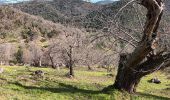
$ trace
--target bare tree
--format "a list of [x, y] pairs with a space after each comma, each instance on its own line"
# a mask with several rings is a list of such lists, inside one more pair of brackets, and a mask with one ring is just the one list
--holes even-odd
[[74, 76], [74, 72], [73, 67], [81, 61], [81, 52], [83, 48], [82, 47], [84, 39], [85, 38], [83, 33], [78, 30], [75, 27], [74, 30], [71, 28], [70, 27], [70, 32], [66, 32], [62, 34], [61, 34], [57, 37], [59, 38], [51, 39], [51, 41], [50, 45], [48, 49], [48, 53], [47, 53], [51, 62], [53, 67], [54, 67], [58, 64], [62, 64], [61, 63], [65, 65], [65, 66], [69, 68], [69, 76], [73, 77]]
[[131, 0], [133, 1], [137, 1], [140, 5], [144, 6], [147, 10], [146, 20], [143, 33], [143, 36], [141, 40], [138, 44], [134, 46], [134, 48], [133, 52], [129, 53], [124, 53], [120, 54], [120, 58], [119, 62], [118, 71], [114, 85], [108, 87], [103, 90], [110, 88], [116, 88], [122, 90], [128, 91], [130, 93], [134, 93], [136, 92], [136, 88], [138, 85], [142, 77], [149, 74], [166, 67], [170, 66], [170, 53], [166, 46], [162, 45], [161, 42], [163, 38], [160, 37], [161, 34], [158, 33], [158, 29], [163, 13], [163, 1], [161, 0]]
[[[55, 63], [54, 59], [55, 61], [54, 57], [55, 58], [57, 52], [56, 47], [56, 45], [55, 44], [51, 44], [47, 51], [45, 53], [49, 59], [51, 63], [52, 68], [56, 69], [54, 68], [56, 68]], [[59, 53], [59, 52], [58, 51], [58, 53]]]
[[33, 43], [30, 44], [31, 60], [32, 64], [32, 65], [37, 67], [41, 67], [42, 63], [41, 60], [42, 62], [42, 51], [41, 47], [40, 47], [37, 45]]
[[14, 47], [11, 43], [2, 43], [4, 44], [0, 44], [0, 61], [1, 65], [7, 65], [11, 62], [9, 61], [13, 61], [14, 60], [14, 56], [13, 56], [16, 51], [15, 49], [15, 45]]
[[1, 45], [0, 48], [0, 60], [1, 58], [0, 62], [2, 66], [5, 61], [5, 49], [3, 45]]

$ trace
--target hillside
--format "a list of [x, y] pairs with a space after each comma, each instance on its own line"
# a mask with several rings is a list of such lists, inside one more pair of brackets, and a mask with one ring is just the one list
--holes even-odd
[[58, 22], [63, 24], [65, 25], [69, 24], [73, 24], [77, 26], [80, 26], [82, 24], [81, 21], [89, 12], [95, 11], [100, 9], [101, 7], [101, 6], [87, 2], [80, 0], [56, 0], [52, 1], [34, 1], [27, 3], [20, 3], [13, 6], [23, 11], [30, 14], [42, 16], [44, 18], [48, 20], [50, 20], [54, 22]]
[[[5, 38], [5, 42], [9, 42], [8, 39], [11, 41], [13, 41], [14, 38], [14, 41], [19, 42], [29, 38], [29, 41], [39, 40], [40, 38], [44, 38], [49, 39], [58, 35], [59, 34], [65, 34], [63, 33], [71, 32], [70, 30], [71, 28], [66, 27], [60, 24], [54, 23], [51, 21], [49, 21], [45, 20], [41, 17], [34, 16], [20, 11], [11, 7], [5, 6], [0, 6], [0, 29], [1, 35], [0, 33], [1, 40], [2, 42]], [[53, 32], [53, 34], [50, 33]], [[53, 36], [50, 36], [51, 35]]]
[[[84, 35], [85, 31], [75, 28], [67, 27], [62, 25], [58, 23], [54, 23], [51, 21], [45, 20], [41, 17], [36, 16], [28, 14], [8, 6], [0, 6], [0, 53], [1, 57], [0, 61], [8, 65], [11, 63], [15, 65], [18, 60], [16, 59], [20, 59], [23, 63], [21, 64], [26, 64], [26, 63], [31, 65], [35, 63], [39, 63], [39, 57], [41, 57], [41, 60], [44, 59], [42, 64], [46, 63], [46, 66], [50, 64], [48, 53], [49, 47], [54, 44], [54, 41], [56, 41], [64, 44], [61, 46], [67, 46], [66, 42], [70, 41], [69, 42], [70, 44], [75, 41], [72, 36], [76, 36], [78, 34], [79, 36]], [[58, 62], [55, 58], [54, 62], [58, 63]], [[18, 53], [20, 57], [18, 58], [17, 57]], [[71, 39], [67, 39], [65, 38], [70, 38], [71, 37]], [[59, 46], [56, 47], [59, 48]]]
[[[35, 15], [41, 16], [46, 19], [54, 22], [58, 22], [62, 24], [66, 25], [70, 24], [76, 26], [76, 27], [87, 28], [101, 29], [107, 26], [106, 23], [112, 20], [114, 16], [117, 12], [125, 3], [124, 1], [119, 1], [115, 2], [112, 4], [102, 5], [94, 4], [87, 2], [86, 2], [79, 0], [56, 0], [52, 1], [45, 1], [47, 2], [36, 1], [25, 3], [21, 3], [14, 5], [13, 6], [18, 9], [19, 9], [24, 12]], [[129, 17], [130, 18], [134, 13], [131, 11], [131, 7], [129, 7], [129, 10], [124, 12], [127, 12], [127, 14], [130, 12], [132, 15], [128, 15]], [[121, 23], [125, 23], [128, 19], [127, 20], [123, 20], [121, 21], [125, 21]], [[127, 16], [126, 14], [124, 17]]]
[[[116, 1], [110, 4], [102, 5], [94, 4], [87, 2], [86, 2], [79, 0], [53, 0], [55, 1], [38, 2], [34, 1], [34, 2], [25, 3], [21, 3], [14, 5], [14, 7], [28, 13], [35, 15], [41, 16], [46, 19], [54, 22], [58, 22], [62, 24], [66, 25], [70, 24], [75, 26], [78, 27], [89, 29], [89, 28], [98, 29], [102, 29], [110, 25], [106, 25], [110, 22], [113, 22], [114, 18], [115, 15], [122, 6], [125, 5], [126, 1], [120, 0], [122, 1]], [[139, 26], [138, 15], [139, 15], [143, 14], [138, 12], [142, 11], [144, 11], [139, 9], [135, 10], [134, 8], [131, 4], [130, 6], [126, 7], [127, 8], [122, 10], [124, 11], [119, 12], [118, 16], [117, 17], [121, 24], [122, 24], [130, 28], [129, 26], [131, 26], [133, 22], [133, 26], [134, 27]], [[170, 3], [169, 0], [167, 0], [165, 4], [166, 4], [166, 10], [169, 14], [170, 5], [169, 7]], [[134, 24], [134, 21], [135, 22], [137, 23]], [[145, 18], [140, 18], [143, 19]]]
[[170, 1], [169, 0], [165, 0], [166, 11], [170, 13]]

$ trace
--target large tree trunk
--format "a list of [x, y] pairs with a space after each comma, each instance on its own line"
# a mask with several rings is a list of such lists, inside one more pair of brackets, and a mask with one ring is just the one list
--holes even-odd
[[136, 88], [138, 84], [139, 83], [141, 78], [143, 77], [140, 73], [136, 72], [133, 70], [127, 67], [125, 67], [125, 62], [127, 58], [126, 56], [128, 55], [124, 54], [121, 54], [120, 58], [120, 62], [119, 63], [117, 76], [114, 84], [114, 88], [121, 90], [124, 90], [130, 92], [128, 93], [132, 93], [136, 92]]
[[[163, 67], [168, 67], [166, 66], [170, 65], [170, 53], [164, 53], [163, 54], [164, 50], [157, 50], [159, 46], [158, 42], [159, 34], [158, 36], [157, 31], [163, 12], [163, 4], [162, 0], [137, 0], [139, 3], [140, 4], [144, 6], [148, 11], [146, 16], [147, 16], [146, 24], [144, 28], [143, 35], [143, 39], [142, 37], [141, 41], [132, 53], [128, 54], [121, 54], [120, 57], [118, 72], [116, 78], [115, 82], [113, 86], [118, 89], [120, 90], [124, 90], [130, 93], [134, 93], [136, 92], [136, 88], [142, 77], [149, 74], [154, 72], [157, 70], [161, 69]], [[155, 51], [159, 51], [160, 52], [155, 52]]]

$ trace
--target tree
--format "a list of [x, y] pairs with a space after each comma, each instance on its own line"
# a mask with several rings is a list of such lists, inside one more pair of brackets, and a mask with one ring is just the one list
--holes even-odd
[[29, 45], [30, 49], [29, 47], [31, 55], [31, 59], [32, 65], [37, 67], [41, 67], [42, 63], [41, 61], [42, 59], [42, 51], [41, 47], [37, 45], [33, 42], [34, 43], [30, 43], [30, 47]]
[[69, 75], [70, 77], [74, 77], [74, 71], [73, 67], [81, 61], [81, 59], [82, 55], [81, 57], [82, 52], [80, 52], [84, 49], [82, 45], [83, 45], [85, 38], [85, 34], [78, 30], [79, 29], [74, 28], [70, 28], [70, 31], [68, 32], [62, 33], [64, 34], [59, 34], [55, 39], [51, 39], [50, 44], [46, 53], [47, 53], [48, 57], [49, 58], [51, 63], [52, 63], [52, 67], [55, 68], [57, 64], [61, 64], [64, 65], [69, 68]]
[[[161, 42], [163, 38], [160, 37], [160, 35], [162, 34], [158, 33], [158, 29], [163, 13], [163, 1], [161, 0], [136, 0], [139, 4], [143, 6], [147, 9], [146, 22], [144, 27], [143, 36], [141, 39], [141, 40], [135, 48], [132, 53], [124, 53], [120, 54], [120, 58], [119, 62], [118, 71], [115, 82], [112, 86], [108, 86], [110, 87], [103, 89], [115, 88], [120, 90], [124, 90], [130, 93], [134, 93], [136, 92], [136, 88], [138, 85], [142, 77], [149, 74], [166, 67], [170, 66], [170, 53], [167, 48], [167, 47], [162, 45]], [[131, 0], [133, 1], [135, 0]]]
[[4, 61], [5, 63], [6, 58], [5, 53], [5, 49], [4, 45], [0, 45], [0, 62], [2, 66]]
[[66, 56], [64, 57], [67, 65], [69, 68], [69, 72], [70, 70], [69, 74], [72, 78], [74, 76], [74, 72], [73, 68], [75, 61], [73, 58], [73, 46], [71, 45], [70, 44], [68, 50], [64, 50], [67, 56], [66, 58]]
[[16, 59], [17, 63], [22, 64], [23, 62], [23, 51], [21, 46], [19, 46], [18, 50], [14, 55]]
[[50, 43], [49, 47], [47, 49], [44, 53], [44, 58], [45, 56], [44, 60], [45, 59], [47, 63], [48, 60], [48, 65], [49, 65], [54, 69], [58, 68], [59, 70], [59, 68], [63, 63], [62, 58], [61, 54], [62, 56], [62, 51], [61, 46], [57, 43], [59, 42], [55, 43], [52, 39], [52, 43]]
[[14, 55], [16, 52], [15, 46], [14, 46], [10, 43], [4, 43], [0, 44], [0, 61], [1, 65], [5, 64], [3, 65], [8, 65], [9, 63], [15, 59]]

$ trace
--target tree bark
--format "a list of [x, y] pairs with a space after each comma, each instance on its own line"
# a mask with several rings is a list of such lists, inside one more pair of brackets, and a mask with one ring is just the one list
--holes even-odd
[[72, 67], [72, 65], [68, 68], [70, 68], [70, 76], [73, 77], [74, 77], [73, 65]]
[[88, 66], [88, 70], [93, 70], [89, 64], [86, 66]]
[[134, 93], [136, 92], [136, 88], [138, 84], [139, 83], [141, 78], [142, 78], [140, 74], [129, 68], [125, 67], [125, 62], [127, 58], [127, 54], [121, 54], [118, 68], [118, 71], [114, 85], [114, 88], [121, 90], [124, 90], [129, 92], [130, 93]]
[[115, 82], [113, 86], [115, 88], [120, 90], [124, 90], [130, 93], [134, 93], [136, 92], [136, 88], [138, 85], [142, 77], [149, 74], [154, 72], [160, 69], [164, 66], [166, 66], [170, 65], [170, 54], [163, 54], [164, 51], [160, 51], [155, 53], [156, 49], [158, 49], [158, 41], [159, 36], [157, 33], [157, 32], [159, 25], [163, 12], [163, 4], [162, 0], [138, 0], [142, 6], [144, 6], [148, 11], [146, 16], [147, 18], [144, 28], [143, 35], [143, 39], [142, 37], [141, 41], [132, 53], [128, 54], [121, 54], [118, 68], [118, 71]]
[[69, 58], [69, 62], [68, 66], [69, 64], [70, 74], [69, 72], [70, 77], [74, 77], [73, 62], [74, 63], [72, 56], [72, 52], [73, 48], [72, 46], [69, 46], [69, 53], [68, 54]]
[[56, 68], [54, 64], [53, 58], [49, 53], [49, 57], [51, 62], [51, 66], [53, 69], [57, 69]]

